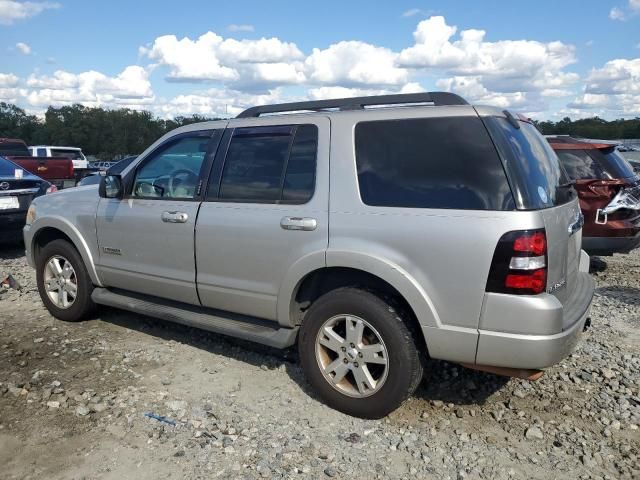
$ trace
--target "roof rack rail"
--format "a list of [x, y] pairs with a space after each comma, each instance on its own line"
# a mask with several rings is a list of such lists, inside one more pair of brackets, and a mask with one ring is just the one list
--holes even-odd
[[249, 108], [240, 113], [236, 118], [254, 118], [264, 114], [303, 111], [320, 111], [328, 109], [349, 110], [358, 110], [363, 109], [367, 106], [424, 103], [431, 103], [436, 106], [455, 105], [468, 105], [468, 102], [457, 94], [446, 92], [427, 92], [421, 93], [397, 94], [336, 99], [313, 101], [307, 101], [259, 106]]

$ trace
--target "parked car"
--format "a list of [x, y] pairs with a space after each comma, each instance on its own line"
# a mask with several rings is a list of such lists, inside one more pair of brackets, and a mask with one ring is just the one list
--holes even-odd
[[117, 163], [118, 162], [112, 161], [98, 161], [90, 163], [90, 167], [96, 169], [103, 171], [107, 170], [109, 168]]
[[9, 239], [21, 239], [21, 233], [26, 221], [27, 211], [33, 199], [44, 194], [55, 192], [57, 188], [47, 181], [32, 174], [5, 158], [0, 156], [0, 240], [5, 241]]
[[40, 157], [36, 158], [32, 157], [24, 141], [18, 139], [4, 138], [0, 138], [0, 155], [19, 165], [21, 168], [50, 182], [59, 189], [74, 186], [76, 182], [74, 172], [72, 159], [59, 157]]
[[128, 156], [117, 162], [110, 162], [113, 164], [106, 170], [100, 170], [92, 173], [84, 178], [78, 182], [77, 186], [98, 185], [103, 177], [107, 174], [120, 174], [124, 168], [137, 158], [136, 156]]
[[36, 146], [30, 146], [29, 149], [33, 157], [60, 157], [69, 158], [73, 161], [74, 169], [78, 171], [83, 170], [88, 168], [88, 162], [82, 151], [82, 149], [77, 147], [59, 146], [41, 145]]
[[624, 159], [612, 144], [593, 143], [566, 137], [549, 137], [548, 140], [558, 156], [561, 164], [571, 179], [575, 181], [585, 222], [583, 240], [583, 248], [591, 255], [612, 255], [616, 253], [626, 253], [640, 246], [640, 178], [628, 161]]
[[587, 318], [595, 284], [587, 272], [590, 258], [580, 249], [582, 220], [576, 194], [548, 143], [528, 120], [491, 107], [473, 107], [456, 94], [436, 92], [294, 103], [249, 108], [235, 119], [191, 124], [166, 134], [117, 175], [106, 175], [97, 190], [79, 187], [33, 203], [24, 233], [28, 261], [36, 269], [38, 290], [46, 307], [57, 318], [74, 322], [86, 317], [100, 303], [281, 348], [298, 345], [301, 364], [309, 383], [327, 404], [350, 415], [378, 418], [397, 408], [421, 382], [426, 357], [461, 363], [472, 368], [534, 379], [573, 350]]

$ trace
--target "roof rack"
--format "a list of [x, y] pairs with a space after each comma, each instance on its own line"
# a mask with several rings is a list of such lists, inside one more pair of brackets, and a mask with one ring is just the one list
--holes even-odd
[[458, 95], [447, 92], [429, 92], [425, 93], [395, 94], [390, 95], [370, 96], [337, 99], [313, 101], [308, 101], [278, 104], [251, 107], [240, 113], [236, 118], [253, 118], [264, 114], [303, 111], [320, 111], [329, 109], [348, 110], [361, 110], [367, 106], [430, 103], [435, 106], [456, 105], [468, 105], [468, 102]]

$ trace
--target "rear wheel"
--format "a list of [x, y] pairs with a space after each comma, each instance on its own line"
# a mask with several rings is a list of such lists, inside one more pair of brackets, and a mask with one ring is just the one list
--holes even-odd
[[37, 284], [41, 299], [49, 312], [58, 319], [69, 321], [78, 321], [86, 317], [96, 307], [91, 298], [93, 287], [81, 257], [73, 245], [63, 239], [58, 239], [46, 244], [38, 254], [36, 262], [36, 270]]
[[302, 366], [310, 383], [328, 405], [350, 415], [366, 418], [380, 418], [394, 410], [414, 392], [422, 377], [423, 371], [417, 342], [404, 318], [389, 302], [370, 292], [355, 288], [347, 287], [332, 291], [322, 296], [311, 306], [302, 325], [299, 338], [299, 352]]

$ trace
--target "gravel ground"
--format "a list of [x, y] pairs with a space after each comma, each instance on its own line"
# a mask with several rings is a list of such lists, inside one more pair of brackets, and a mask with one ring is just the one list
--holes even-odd
[[585, 333], [576, 352], [536, 382], [509, 380], [442, 362], [430, 362], [431, 375], [407, 403], [383, 421], [366, 421], [345, 416], [322, 405], [306, 385], [293, 350], [277, 351], [116, 310], [102, 309], [95, 320], [72, 324], [54, 320], [43, 307], [36, 292], [35, 277], [18, 248], [0, 247], [0, 272], [12, 273], [24, 289], [0, 289], [0, 478], [141, 478], [440, 478], [444, 479], [571, 478], [639, 478], [640, 420], [640, 252], [606, 259], [607, 268], [595, 274], [598, 287], [592, 310], [592, 328]]

